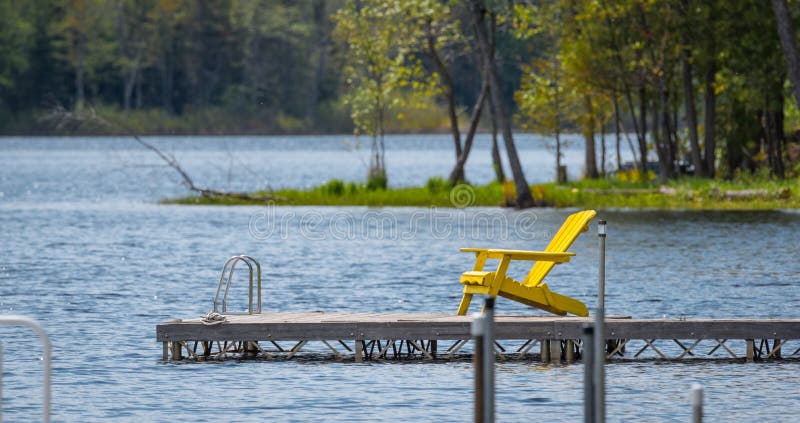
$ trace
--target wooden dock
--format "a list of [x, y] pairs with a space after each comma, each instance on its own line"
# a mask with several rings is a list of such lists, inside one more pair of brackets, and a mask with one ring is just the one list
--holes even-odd
[[[163, 360], [214, 360], [233, 358], [288, 359], [304, 356], [316, 359], [363, 360], [449, 360], [462, 359], [471, 355], [470, 317], [439, 314], [358, 314], [313, 312], [293, 313], [270, 313], [248, 315], [226, 315], [224, 321], [210, 324], [199, 318], [164, 322], [156, 325], [157, 340], [163, 343]], [[607, 352], [609, 360], [644, 359], [666, 360], [707, 359], [751, 361], [796, 358], [800, 349], [800, 319], [637, 319], [608, 317], [606, 321]], [[573, 361], [581, 357], [581, 330], [592, 318], [545, 316], [500, 316], [495, 321], [496, 349], [499, 360]]]

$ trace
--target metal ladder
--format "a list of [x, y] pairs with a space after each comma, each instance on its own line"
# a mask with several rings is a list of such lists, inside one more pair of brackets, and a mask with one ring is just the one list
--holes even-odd
[[[229, 258], [224, 264], [214, 300], [213, 305], [213, 312], [224, 314], [244, 314], [242, 313], [227, 313], [227, 299], [231, 284], [235, 268], [239, 262], [243, 262], [249, 267], [249, 297], [248, 310], [247, 314], [260, 314], [262, 311], [262, 272], [260, 263], [252, 256], [244, 255], [237, 255]], [[254, 272], [253, 265], [255, 265], [257, 273], [257, 301], [255, 309], [254, 307]], [[218, 308], [220, 296], [222, 289], [223, 283], [225, 283], [225, 288], [221, 303], [221, 310]]]

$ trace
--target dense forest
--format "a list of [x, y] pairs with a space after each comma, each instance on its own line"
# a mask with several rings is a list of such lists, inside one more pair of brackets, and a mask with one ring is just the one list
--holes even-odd
[[[731, 176], [739, 171], [764, 172], [780, 178], [797, 173], [800, 82], [797, 43], [800, 2], [789, 0], [618, 0], [614, 1], [548, 0], [520, 2], [420, 0], [279, 1], [275, 0], [0, 0], [0, 133], [51, 133], [55, 130], [39, 119], [54, 110], [91, 110], [140, 133], [299, 133], [356, 131], [373, 137], [374, 177], [382, 174], [382, 135], [388, 131], [445, 131], [453, 134], [455, 162], [450, 181], [464, 180], [463, 170], [476, 130], [494, 131], [498, 179], [505, 179], [497, 146], [500, 137], [520, 196], [526, 189], [514, 146], [512, 129], [553, 135], [558, 152], [562, 132], [580, 132], [586, 140], [586, 177], [597, 177], [621, 165], [619, 157], [606, 157], [607, 142], [633, 154], [635, 167], [644, 174], [650, 169], [666, 179], [688, 171], [702, 177]], [[117, 132], [121, 129], [106, 127], [94, 131]]]

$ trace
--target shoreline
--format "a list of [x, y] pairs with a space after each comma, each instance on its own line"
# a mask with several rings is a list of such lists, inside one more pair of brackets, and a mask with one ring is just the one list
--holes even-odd
[[[533, 198], [543, 207], [654, 210], [741, 211], [787, 210], [800, 209], [800, 179], [772, 180], [735, 180], [731, 181], [684, 178], [663, 185], [645, 182], [626, 182], [615, 180], [586, 180], [562, 184], [550, 183], [530, 185]], [[441, 178], [432, 178], [425, 186], [369, 190], [363, 185], [336, 180], [308, 190], [283, 189], [270, 192], [260, 191], [250, 194], [273, 198], [267, 201], [242, 199], [220, 196], [190, 196], [161, 200], [162, 204], [235, 206], [272, 204], [279, 206], [335, 206], [463, 208], [470, 207], [506, 207], [508, 203], [501, 184], [495, 182], [485, 185], [458, 185], [451, 190]]]

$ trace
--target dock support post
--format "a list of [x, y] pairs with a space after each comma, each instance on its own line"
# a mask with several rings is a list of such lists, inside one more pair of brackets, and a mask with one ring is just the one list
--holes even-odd
[[363, 349], [364, 345], [363, 340], [355, 340], [355, 350], [354, 348], [355, 354], [355, 362], [360, 364], [363, 360]]
[[780, 339], [773, 339], [773, 345], [771, 353], [771, 357], [775, 359], [781, 359], [781, 348], [782, 344]]
[[572, 363], [574, 360], [574, 356], [575, 342], [572, 340], [568, 340], [566, 341], [566, 345], [565, 358], [567, 363]]
[[692, 420], [693, 423], [702, 423], [703, 417], [703, 389], [702, 385], [698, 384], [693, 384], [691, 390]]
[[165, 362], [166, 361], [169, 359], [169, 344], [167, 341], [163, 341], [162, 344], [162, 358]]
[[746, 358], [747, 362], [753, 362], [755, 357], [755, 350], [754, 339], [747, 339], [746, 342]]
[[594, 346], [594, 327], [590, 324], [584, 324], [582, 331], [582, 343], [583, 347], [582, 354], [582, 358], [584, 369], [584, 423], [593, 423], [595, 411], [594, 402], [595, 399], [593, 378], [594, 374], [594, 368], [593, 364], [594, 356], [593, 352]]
[[541, 358], [541, 362], [544, 363], [550, 363], [551, 359], [550, 351], [551, 352], [550, 346], [551, 340], [547, 339], [543, 339], [540, 344]]
[[562, 357], [562, 347], [561, 340], [555, 339], [550, 341], [550, 357], [552, 361], [560, 361]]
[[171, 357], [173, 361], [177, 361], [182, 360], [182, 345], [178, 342], [173, 341], [173, 342], [169, 343], [171, 344]]
[[245, 357], [256, 357], [259, 351], [258, 346], [258, 341], [245, 341], [244, 344], [244, 350], [242, 355]]

